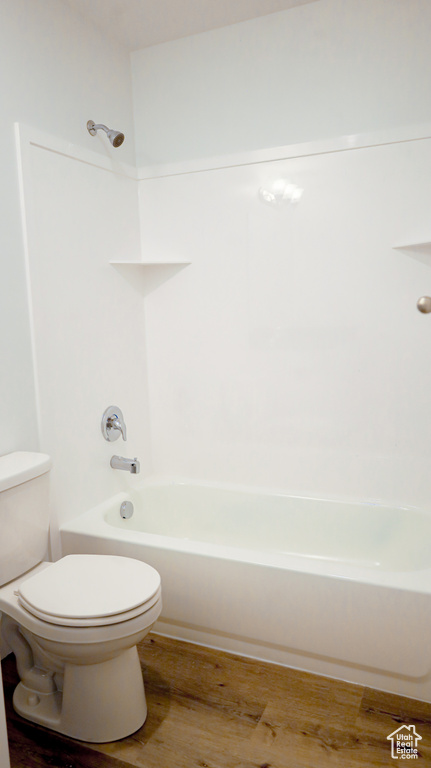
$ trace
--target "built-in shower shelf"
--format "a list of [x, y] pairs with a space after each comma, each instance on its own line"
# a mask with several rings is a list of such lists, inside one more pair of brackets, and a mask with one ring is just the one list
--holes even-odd
[[431, 241], [425, 241], [423, 242], [412, 243], [400, 244], [392, 247], [396, 250], [416, 251], [424, 253], [429, 253], [431, 256]]
[[424, 242], [406, 243], [393, 246], [393, 249], [401, 252], [409, 258], [420, 262], [430, 268], [431, 266], [431, 241], [422, 241]]
[[190, 264], [191, 262], [180, 261], [162, 262], [111, 261], [110, 263], [133, 287], [144, 295], [149, 293], [171, 278], [179, 271]]

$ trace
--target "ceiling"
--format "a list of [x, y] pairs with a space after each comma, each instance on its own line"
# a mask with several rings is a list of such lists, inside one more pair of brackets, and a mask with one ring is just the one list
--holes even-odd
[[317, 0], [67, 0], [68, 4], [82, 16], [92, 22], [111, 39], [116, 41], [131, 51], [255, 18], [310, 3]]

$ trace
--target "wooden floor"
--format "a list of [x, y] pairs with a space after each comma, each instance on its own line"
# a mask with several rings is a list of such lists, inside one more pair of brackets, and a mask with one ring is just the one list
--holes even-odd
[[[431, 767], [431, 705], [288, 669], [247, 659], [150, 634], [140, 646], [149, 712], [146, 724], [133, 735], [120, 741], [101, 745], [87, 744], [63, 737], [25, 721], [13, 712], [11, 704], [12, 692], [17, 680], [13, 657], [8, 657], [2, 664], [5, 692], [12, 768], [128, 768], [135, 766], [146, 768], [325, 768], [329, 766], [351, 768], [413, 764], [420, 768]], [[391, 756], [390, 743], [386, 737], [403, 724], [414, 725], [421, 737], [418, 759], [396, 762]]]

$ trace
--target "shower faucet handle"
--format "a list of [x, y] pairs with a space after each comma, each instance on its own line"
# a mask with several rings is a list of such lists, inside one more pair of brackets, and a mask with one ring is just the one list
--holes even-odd
[[127, 438], [127, 433], [124, 418], [121, 410], [115, 406], [110, 406], [105, 411], [103, 415], [101, 425], [102, 433], [105, 439], [110, 442], [117, 440], [121, 434], [125, 442]]

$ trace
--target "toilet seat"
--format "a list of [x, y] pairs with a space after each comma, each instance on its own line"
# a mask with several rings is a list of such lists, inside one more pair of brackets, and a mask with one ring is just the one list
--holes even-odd
[[20, 605], [33, 616], [52, 624], [70, 627], [92, 627], [116, 624], [136, 617], [151, 609], [161, 598], [160, 575], [149, 564], [127, 557], [104, 555], [68, 555], [21, 582], [16, 593]]
[[49, 614], [37, 609], [29, 604], [19, 595], [18, 598], [20, 605], [32, 615], [37, 618], [47, 622], [58, 626], [73, 627], [90, 627], [105, 626], [120, 623], [137, 617], [148, 611], [160, 600], [161, 594], [160, 588], [152, 599], [134, 609], [113, 615], [89, 618], [58, 617], [52, 614]]

